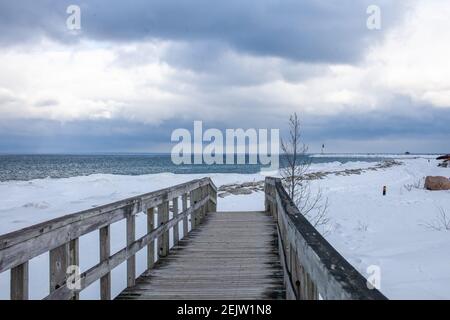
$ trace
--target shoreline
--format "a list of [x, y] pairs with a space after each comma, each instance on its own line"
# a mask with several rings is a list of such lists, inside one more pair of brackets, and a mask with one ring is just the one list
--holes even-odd
[[[382, 169], [386, 169], [395, 166], [401, 165], [404, 163], [394, 160], [385, 160], [375, 165], [367, 168], [349, 169], [340, 170], [332, 171], [320, 171], [312, 172], [305, 174], [306, 178], [305, 180], [311, 180], [322, 179], [330, 175], [343, 176], [355, 175], [359, 175], [367, 171], [376, 171]], [[261, 181], [245, 182], [240, 184], [238, 183], [223, 185], [218, 188], [218, 197], [223, 198], [232, 195], [248, 195], [254, 192], [264, 191], [264, 180], [259, 180]]]

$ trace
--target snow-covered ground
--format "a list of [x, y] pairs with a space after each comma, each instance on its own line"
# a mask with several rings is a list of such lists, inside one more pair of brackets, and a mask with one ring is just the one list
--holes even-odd
[[[424, 226], [430, 224], [439, 225], [436, 221], [441, 209], [446, 211], [450, 220], [450, 191], [428, 191], [423, 188], [423, 177], [430, 175], [439, 175], [450, 177], [450, 170], [446, 168], [438, 168], [435, 160], [420, 159], [410, 160], [402, 159], [405, 165], [378, 171], [369, 171], [362, 174], [343, 177], [332, 176], [317, 183], [326, 191], [330, 201], [329, 215], [331, 219], [331, 231], [327, 236], [328, 241], [356, 268], [365, 276], [367, 265], [378, 265], [381, 269], [381, 291], [390, 298], [413, 299], [450, 299], [450, 252], [447, 248], [450, 241], [450, 230], [437, 231]], [[382, 185], [387, 185], [387, 196], [382, 196]], [[410, 187], [417, 184], [421, 188]]]
[[412, 159], [421, 158], [434, 159], [441, 154], [392, 154], [388, 153], [384, 154], [376, 153], [366, 153], [368, 154], [361, 153], [357, 154], [351, 153], [325, 153], [321, 154], [320, 152], [316, 154], [310, 154], [310, 157], [317, 158], [345, 158], [349, 157], [354, 158], [384, 158], [407, 159]]
[[[403, 165], [375, 171], [367, 171], [359, 175], [342, 176], [330, 175], [323, 179], [311, 182], [314, 189], [320, 187], [329, 199], [330, 205], [328, 214], [331, 218], [326, 239], [365, 276], [368, 265], [378, 265], [381, 269], [381, 291], [390, 298], [427, 298], [450, 299], [450, 250], [446, 247], [450, 240], [450, 231], [435, 231], [423, 225], [433, 223], [442, 208], [450, 217], [450, 191], [431, 191], [408, 186], [418, 183], [425, 175], [437, 175], [450, 176], [450, 169], [436, 167], [438, 163], [429, 156], [414, 159], [402, 158]], [[69, 213], [191, 180], [205, 175], [178, 175], [165, 173], [139, 176], [95, 175], [62, 179], [44, 179], [29, 181], [9, 181], [0, 183], [0, 234], [15, 230]], [[30, 263], [30, 298], [41, 298], [48, 294], [48, 253], [33, 259]], [[229, 196], [219, 199], [218, 210], [264, 210], [264, 194], [259, 192], [249, 195]], [[91, 243], [98, 243], [98, 233], [92, 233], [80, 238], [81, 269], [85, 270], [98, 262], [98, 248]], [[217, 186], [230, 183], [262, 180], [264, 176], [260, 174], [210, 174]], [[375, 163], [353, 162], [343, 164], [332, 162], [312, 165], [311, 171], [331, 171], [372, 167]], [[125, 223], [119, 222], [112, 226], [112, 253], [125, 246]], [[113, 271], [113, 294], [119, 293], [126, 285], [126, 267], [124, 263]], [[0, 277], [0, 299], [7, 299], [9, 295], [9, 272], [4, 272]], [[82, 298], [98, 298], [99, 286], [95, 283], [81, 293]], [[145, 270], [146, 250], [137, 255], [138, 274]], [[137, 237], [145, 233], [145, 217], [142, 213], [137, 219]], [[387, 196], [382, 196], [382, 188], [387, 185]]]

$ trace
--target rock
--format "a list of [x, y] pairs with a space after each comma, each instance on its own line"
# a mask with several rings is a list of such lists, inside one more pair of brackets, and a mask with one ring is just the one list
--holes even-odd
[[258, 182], [244, 182], [246, 183], [242, 183], [241, 186], [242, 187], [253, 187], [258, 185]]
[[450, 160], [447, 160], [443, 161], [444, 162], [438, 164], [439, 167], [443, 167], [445, 168], [449, 167], [450, 163]]
[[238, 189], [230, 190], [230, 194], [231, 193], [234, 195], [244, 195], [251, 194], [252, 192], [251, 190], [243, 188]]
[[445, 154], [447, 155], [440, 156], [435, 159], [438, 160], [443, 160], [442, 162], [437, 165], [440, 167], [445, 167], [445, 168], [449, 167], [450, 158], [450, 154]]
[[446, 161], [450, 160], [450, 154], [445, 154], [447, 155], [440, 156], [435, 159], [437, 160], [448, 160]]
[[450, 179], [440, 176], [427, 176], [425, 180], [425, 188], [429, 190], [450, 190]]
[[228, 185], [223, 185], [218, 188], [219, 193], [221, 191], [229, 191], [227, 190], [232, 189], [238, 187], [238, 185], [236, 184], [226, 184]]

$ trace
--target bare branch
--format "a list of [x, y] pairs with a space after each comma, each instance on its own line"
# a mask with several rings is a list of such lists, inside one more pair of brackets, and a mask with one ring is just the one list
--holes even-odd
[[284, 185], [289, 195], [293, 200], [297, 206], [301, 214], [308, 218], [315, 227], [321, 227], [326, 225], [330, 221], [327, 215], [328, 205], [328, 199], [324, 197], [320, 188], [315, 194], [311, 191], [309, 179], [307, 175], [311, 164], [310, 159], [307, 155], [308, 147], [302, 142], [301, 127], [301, 123], [296, 113], [289, 117], [289, 134], [287, 140], [281, 140], [281, 147], [285, 164], [280, 170]]
[[443, 207], [439, 207], [439, 212], [434, 220], [429, 222], [424, 222], [419, 225], [421, 225], [429, 229], [436, 231], [450, 231], [450, 217], [448, 217], [446, 212]]

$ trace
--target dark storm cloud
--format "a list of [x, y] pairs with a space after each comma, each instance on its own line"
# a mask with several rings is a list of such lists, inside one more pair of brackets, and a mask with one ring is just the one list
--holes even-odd
[[[225, 128], [279, 128], [285, 132], [289, 115], [295, 108], [292, 104], [286, 105], [243, 92], [234, 93], [233, 89], [254, 86], [281, 80], [296, 83], [328, 73], [328, 63], [346, 63], [357, 65], [369, 45], [378, 41], [405, 16], [406, 1], [374, 0], [291, 0], [277, 1], [259, 0], [235, 1], [189, 0], [132, 1], [98, 0], [56, 0], [50, 1], [0, 0], [0, 48], [26, 43], [38, 44], [43, 36], [70, 45], [85, 39], [101, 42], [123, 43], [153, 40], [173, 40], [168, 50], [157, 56], [143, 47], [135, 52], [117, 49], [118, 59], [114, 62], [124, 67], [145, 64], [154, 59], [168, 64], [178, 71], [188, 69], [195, 72], [176, 72], [168, 82], [161, 85], [168, 93], [188, 85], [190, 98], [180, 104], [191, 106], [186, 113], [154, 125], [120, 119], [99, 121], [95, 120], [61, 122], [50, 120], [0, 119], [0, 152], [170, 152], [170, 134], [174, 128], [192, 128], [192, 120], [215, 119], [204, 123], [205, 127]], [[360, 105], [357, 112], [344, 112], [330, 116], [302, 112], [305, 142], [312, 146], [311, 151], [319, 151], [322, 143], [326, 143], [328, 152], [382, 152], [391, 151], [448, 152], [450, 111], [412, 102], [405, 98], [397, 98], [373, 112]], [[74, 35], [66, 29], [66, 7], [72, 4], [80, 4], [82, 17], [80, 34]], [[382, 10], [382, 31], [369, 31], [366, 27], [366, 7], [372, 4], [378, 4]], [[43, 109], [64, 103], [55, 98], [46, 96], [33, 105]], [[0, 93], [0, 107], [9, 108], [8, 102], [20, 103], [14, 95], [5, 90]], [[275, 57], [276, 62], [254, 57]]]
[[[256, 55], [275, 56], [301, 61], [326, 62], [350, 62], [360, 57], [370, 43], [377, 41], [384, 33], [366, 29], [367, 6], [373, 4], [381, 5], [383, 17], [383, 32], [401, 20], [403, 8], [399, 1], [376, 0], [286, 0], [282, 1], [252, 0], [244, 1], [180, 0], [176, 1], [166, 0], [153, 1], [143, 0], [128, 1], [100, 0], [78, 1], [69, 0], [53, 1], [27, 1], [21, 0], [11, 1], [1, 0], [0, 5], [0, 40], [3, 44], [31, 40], [43, 35], [67, 42], [77, 41], [81, 38], [114, 41], [139, 41], [152, 38], [186, 41], [211, 41], [220, 42], [237, 50]], [[65, 10], [69, 4], [79, 4], [82, 11], [82, 30], [80, 36], [72, 36], [66, 28], [65, 20], [67, 16]]]
[[[448, 137], [450, 136], [450, 111], [446, 109], [438, 109], [425, 106], [412, 106], [399, 99], [396, 109], [391, 113], [376, 111], [360, 114], [343, 113], [338, 115], [319, 117], [301, 113], [304, 140], [312, 152], [319, 152], [321, 144], [325, 143], [327, 152], [403, 152], [408, 150], [414, 152], [444, 153], [449, 151]], [[18, 120], [0, 121], [0, 149], [2, 153], [26, 152], [39, 153], [53, 152], [62, 153], [105, 152], [169, 152], [174, 144], [170, 141], [172, 130], [179, 128], [185, 128], [192, 131], [194, 119], [186, 118], [184, 119], [172, 119], [157, 125], [142, 124], [123, 120], [109, 120], [61, 122], [49, 120]], [[287, 121], [290, 114], [279, 114], [275, 117], [257, 116], [241, 120], [237, 119], [232, 128], [257, 128], [280, 129], [282, 137], [287, 134]], [[228, 122], [217, 120], [215, 121], [204, 121], [203, 128], [216, 128], [223, 130], [231, 127]]]
[[72, 153], [95, 152], [154, 152], [160, 149], [160, 145], [166, 145], [170, 140], [170, 132], [166, 126], [155, 126], [129, 122], [120, 120], [116, 121], [110, 120], [60, 122], [52, 120], [18, 119], [8, 121], [0, 120], [0, 153]]

